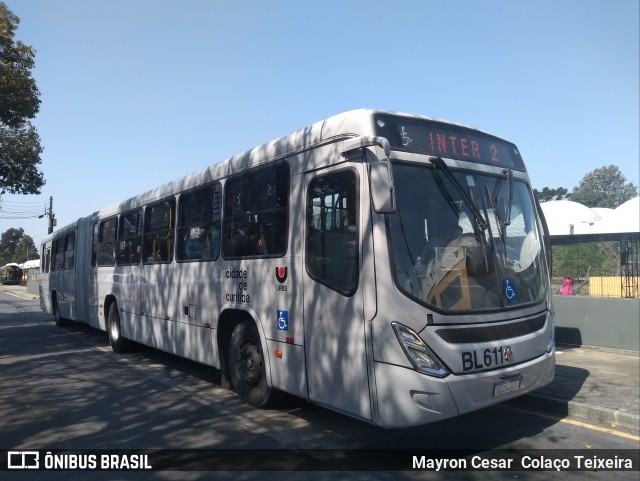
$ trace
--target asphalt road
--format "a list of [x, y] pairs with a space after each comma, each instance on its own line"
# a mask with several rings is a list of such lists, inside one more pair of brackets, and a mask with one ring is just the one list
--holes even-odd
[[230, 459], [249, 469], [268, 469], [257, 450], [269, 449], [275, 460], [295, 458], [297, 450], [332, 450], [328, 451], [305, 451], [299, 456], [326, 454], [326, 470], [307, 473], [268, 471], [178, 471], [128, 472], [106, 471], [89, 473], [76, 471], [52, 472], [0, 471], [0, 479], [179, 479], [184, 481], [206, 479], [378, 479], [439, 479], [444, 473], [448, 479], [480, 480], [489, 479], [638, 479], [638, 472], [592, 470], [580, 472], [512, 472], [452, 471], [445, 473], [427, 470], [379, 471], [332, 471], [341, 464], [341, 458], [357, 449], [368, 449], [374, 466], [385, 452], [400, 449], [419, 455], [432, 450], [452, 449], [487, 455], [493, 450], [547, 450], [551, 453], [606, 449], [625, 454], [640, 447], [637, 437], [624, 437], [587, 423], [551, 417], [505, 404], [453, 419], [417, 428], [398, 430], [383, 430], [294, 398], [287, 398], [277, 409], [259, 410], [243, 405], [234, 393], [220, 386], [219, 374], [213, 369], [141, 346], [131, 353], [117, 354], [111, 351], [105, 334], [80, 324], [57, 328], [51, 317], [42, 313], [36, 300], [16, 297], [0, 291], [0, 450], [123, 449], [238, 449]]

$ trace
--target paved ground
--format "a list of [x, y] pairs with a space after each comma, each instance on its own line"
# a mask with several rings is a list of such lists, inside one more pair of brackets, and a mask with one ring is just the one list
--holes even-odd
[[584, 346], [578, 347], [558, 346], [556, 354], [556, 373], [553, 383], [517, 401], [528, 408], [539, 410], [562, 416], [567, 415], [575, 416], [638, 434], [640, 422], [640, 358], [638, 352]]
[[[529, 410], [534, 410], [558, 416], [572, 416], [638, 435], [640, 430], [640, 356], [638, 352], [586, 346], [575, 347], [565, 346], [557, 346], [555, 379], [551, 384], [530, 394], [509, 402]], [[0, 286], [0, 290], [18, 296], [31, 300], [37, 300], [37, 296], [27, 293], [26, 288], [19, 286]]]

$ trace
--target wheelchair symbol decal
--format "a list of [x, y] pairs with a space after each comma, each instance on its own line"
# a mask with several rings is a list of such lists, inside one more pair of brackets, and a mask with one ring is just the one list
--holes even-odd
[[279, 330], [288, 331], [288, 311], [277, 310], [277, 315], [277, 326]]
[[509, 301], [512, 302], [517, 300], [517, 292], [515, 283], [515, 279], [504, 279], [502, 283], [504, 297]]
[[406, 147], [411, 143], [412, 143], [413, 139], [409, 137], [405, 130], [405, 128], [403, 125], [401, 128], [401, 137], [403, 146]]

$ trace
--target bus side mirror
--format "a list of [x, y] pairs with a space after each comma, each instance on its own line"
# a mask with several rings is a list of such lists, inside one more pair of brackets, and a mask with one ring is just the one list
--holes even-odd
[[[365, 153], [370, 172], [370, 189], [375, 213], [385, 214], [395, 212], [395, 196], [392, 170], [392, 166], [388, 159], [390, 155], [390, 145], [387, 139], [383, 137], [373, 136], [365, 136], [361, 137], [356, 137], [343, 142], [341, 153], [345, 158], [349, 159], [354, 152], [362, 149]], [[365, 147], [374, 147], [377, 151], [378, 157]]]
[[388, 214], [395, 212], [395, 195], [392, 168], [390, 161], [382, 161], [376, 160], [368, 164], [370, 167], [370, 189], [375, 213]]

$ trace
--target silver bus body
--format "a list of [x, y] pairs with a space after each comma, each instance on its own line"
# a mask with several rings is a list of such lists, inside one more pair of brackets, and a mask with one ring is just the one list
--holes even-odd
[[[554, 374], [554, 317], [549, 286], [548, 257], [544, 220], [534, 200], [524, 166], [493, 165], [478, 152], [485, 140], [499, 139], [465, 127], [425, 117], [362, 109], [340, 114], [86, 217], [42, 239], [41, 306], [61, 323], [67, 319], [83, 322], [109, 333], [114, 349], [121, 349], [120, 341], [130, 340], [214, 367], [228, 374], [243, 400], [259, 407], [272, 399], [266, 395], [281, 391], [377, 425], [394, 428], [425, 424], [479, 409], [532, 391], [550, 382]], [[445, 219], [454, 216], [465, 243], [431, 246]], [[413, 149], [410, 143], [431, 135], [425, 128], [443, 128], [439, 152], [436, 144]], [[260, 252], [236, 243], [243, 228], [256, 227]], [[192, 240], [201, 244], [195, 258], [188, 251]], [[253, 352], [243, 346], [253, 338]]]

